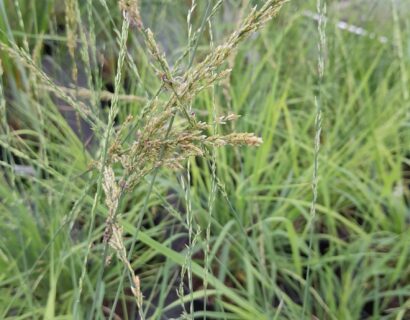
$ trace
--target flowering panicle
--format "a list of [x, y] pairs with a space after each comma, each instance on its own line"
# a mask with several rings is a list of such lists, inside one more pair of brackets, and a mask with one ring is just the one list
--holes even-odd
[[[236, 146], [257, 146], [262, 143], [262, 139], [253, 133], [239, 133], [235, 132], [224, 135], [210, 133], [212, 126], [225, 124], [237, 120], [239, 116], [232, 113], [218, 117], [210, 124], [199, 121], [193, 113], [189, 112], [187, 106], [191, 106], [196, 96], [202, 91], [221, 80], [229, 77], [231, 70], [220, 68], [234, 52], [240, 42], [259, 29], [278, 12], [280, 8], [287, 0], [270, 0], [258, 11], [255, 7], [243, 21], [238, 30], [232, 33], [225, 43], [212, 50], [201, 62], [185, 71], [181, 77], [175, 77], [168, 63], [165, 54], [160, 50], [151, 30], [143, 27], [137, 1], [133, 0], [120, 0], [120, 6], [126, 19], [132, 24], [137, 25], [142, 34], [147, 48], [152, 60], [152, 67], [159, 76], [169, 95], [168, 99], [162, 102], [155, 99], [148, 103], [142, 110], [137, 122], [140, 129], [133, 133], [132, 126], [134, 119], [130, 117], [117, 129], [109, 149], [107, 163], [103, 173], [103, 187], [106, 198], [106, 204], [109, 209], [104, 239], [114, 251], [129, 271], [132, 281], [131, 286], [139, 308], [142, 304], [142, 295], [140, 289], [140, 280], [135, 274], [127, 257], [122, 237], [122, 229], [115, 219], [121, 195], [135, 186], [146, 176], [159, 167], [165, 167], [175, 170], [184, 168], [185, 161], [190, 157], [209, 156], [208, 147]], [[113, 168], [115, 164], [123, 169], [118, 171], [122, 173], [116, 178]], [[174, 126], [168, 124], [171, 118], [176, 121]]]

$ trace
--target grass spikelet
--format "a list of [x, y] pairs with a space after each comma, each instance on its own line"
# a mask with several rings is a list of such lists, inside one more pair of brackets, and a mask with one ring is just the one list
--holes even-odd
[[231, 114], [221, 116], [216, 119], [216, 124], [226, 124], [227, 122], [234, 121], [235, 121], [241, 116], [233, 113], [229, 113]]
[[120, 8], [122, 11], [125, 19], [129, 21], [131, 25], [134, 25], [141, 29], [143, 25], [139, 9], [139, 1], [137, 0], [120, 0], [119, 3]]
[[209, 136], [205, 141], [209, 144], [214, 145], [218, 147], [229, 145], [234, 146], [245, 146], [243, 145], [252, 146], [260, 146], [263, 142], [262, 138], [258, 137], [252, 133], [232, 133], [224, 136], [219, 135]]
[[66, 0], [65, 3], [66, 19], [67, 45], [69, 54], [73, 62], [72, 77], [74, 83], [76, 83], [78, 74], [77, 66], [75, 56], [75, 52], [77, 45], [77, 27], [76, 14], [77, 8], [76, 10], [77, 1], [71, 0]]

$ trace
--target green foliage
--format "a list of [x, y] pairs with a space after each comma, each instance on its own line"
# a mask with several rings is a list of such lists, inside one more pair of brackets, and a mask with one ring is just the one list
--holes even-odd
[[[318, 24], [306, 12], [316, 12], [315, 2], [290, 1], [273, 21], [240, 44], [236, 52], [217, 66], [215, 73], [231, 68], [230, 75], [187, 98], [185, 106], [195, 121], [211, 124], [205, 128], [205, 136], [227, 136], [232, 132], [253, 132], [264, 140], [258, 148], [208, 145], [188, 160], [178, 158], [178, 166], [153, 167], [123, 196], [116, 209], [131, 267], [139, 278], [143, 299], [141, 310], [130, 289], [131, 274], [123, 279], [125, 257], [113, 255], [108, 265], [103, 257], [115, 254], [103, 243], [107, 217], [111, 214], [106, 205], [102, 171], [97, 162], [113, 154], [112, 141], [120, 126], [124, 149], [149, 131], [140, 133], [144, 111], [158, 115], [173, 93], [172, 88], [190, 70], [203, 71], [198, 65], [239, 26], [240, 17], [247, 17], [252, 5], [266, 1], [225, 1], [212, 12], [205, 1], [198, 1], [186, 25], [192, 1], [140, 1], [142, 23], [151, 29], [167, 60], [148, 51], [146, 36], [131, 24], [126, 40], [120, 29], [124, 19], [116, 1], [1, 1], [0, 5], [0, 55], [3, 70], [0, 95], [0, 218], [0, 319], [77, 319], [118, 317], [122, 319], [182, 317], [185, 302], [185, 318], [234, 319], [407, 319], [410, 315], [410, 194], [409, 125], [410, 27], [406, 18], [407, 4], [390, 1], [360, 2], [365, 19], [358, 19], [355, 1], [341, 9], [339, 1], [328, 1], [324, 76], [319, 87], [317, 69]], [[315, 96], [321, 94], [322, 122], [315, 221], [310, 226], [315, 148]], [[361, 36], [336, 27], [341, 19], [387, 39], [386, 44], [373, 37]], [[180, 108], [174, 124], [178, 134], [190, 125]], [[125, 169], [117, 163], [110, 163], [115, 177], [124, 177]], [[66, 19], [66, 3], [74, 4], [73, 19]], [[156, 74], [166, 62], [173, 76]], [[230, 114], [242, 115], [235, 121], [216, 121]], [[166, 141], [149, 154], [152, 161]], [[70, 38], [74, 37], [75, 52], [69, 52]], [[122, 126], [132, 114], [131, 126]], [[310, 227], [314, 230], [310, 250]], [[117, 61], [124, 54], [123, 68]], [[167, 90], [156, 91], [166, 82]], [[192, 315], [189, 302], [195, 300]], [[309, 265], [310, 280], [305, 277]], [[80, 114], [84, 107], [90, 114]]]

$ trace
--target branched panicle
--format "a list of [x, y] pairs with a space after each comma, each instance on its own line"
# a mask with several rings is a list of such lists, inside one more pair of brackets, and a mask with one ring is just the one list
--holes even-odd
[[253, 8], [250, 14], [246, 17], [238, 30], [232, 33], [226, 42], [218, 47], [210, 53], [207, 56], [204, 60], [191, 70], [188, 70], [185, 76], [187, 80], [189, 88], [195, 87], [196, 83], [207, 79], [212, 74], [211, 71], [214, 71], [224, 63], [237, 47], [239, 43], [247, 38], [252, 33], [259, 29], [278, 13], [280, 9], [288, 0], [270, 0], [260, 9]]
[[[238, 120], [239, 116], [231, 113], [217, 117], [212, 123], [206, 123], [199, 121], [194, 114], [188, 111], [198, 94], [202, 91], [229, 77], [231, 69], [218, 70], [234, 52], [240, 42], [259, 29], [277, 13], [281, 7], [287, 0], [270, 0], [260, 9], [253, 8], [249, 15], [245, 18], [238, 29], [230, 35], [224, 44], [212, 49], [210, 53], [199, 64], [189, 67], [181, 77], [176, 77], [168, 63], [165, 55], [159, 47], [151, 30], [143, 27], [137, 1], [133, 0], [120, 0], [120, 7], [124, 14], [124, 18], [132, 25], [136, 25], [141, 33], [149, 54], [152, 60], [152, 67], [162, 81], [162, 88], [166, 88], [169, 96], [165, 101], [160, 102], [155, 98], [147, 103], [138, 119], [139, 129], [130, 136], [131, 125], [134, 121], [131, 116], [117, 129], [108, 152], [108, 164], [103, 173], [103, 187], [106, 198], [106, 204], [109, 210], [104, 237], [104, 241], [113, 249], [130, 273], [131, 285], [139, 307], [142, 303], [142, 297], [139, 287], [139, 278], [135, 276], [125, 253], [125, 249], [121, 235], [121, 228], [115, 218], [122, 194], [133, 189], [146, 176], [161, 167], [165, 167], [175, 170], [183, 169], [188, 158], [209, 156], [208, 148], [230, 146], [257, 146], [262, 143], [262, 139], [253, 133], [239, 133], [233, 132], [225, 135], [219, 134], [212, 130], [212, 126]], [[122, 173], [116, 177], [113, 169], [114, 165], [119, 165], [123, 169], [117, 171]], [[175, 126], [169, 125], [170, 118], [175, 119]]]

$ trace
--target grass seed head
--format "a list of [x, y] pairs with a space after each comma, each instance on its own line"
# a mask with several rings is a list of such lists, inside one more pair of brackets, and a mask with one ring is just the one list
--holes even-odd
[[137, 0], [120, 0], [119, 3], [120, 9], [122, 10], [124, 18], [125, 19], [129, 20], [130, 24], [136, 26], [140, 29], [142, 29], [143, 25], [139, 9], [139, 1]]

